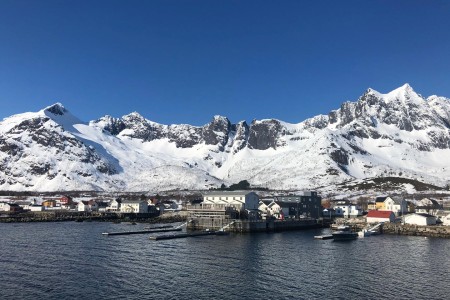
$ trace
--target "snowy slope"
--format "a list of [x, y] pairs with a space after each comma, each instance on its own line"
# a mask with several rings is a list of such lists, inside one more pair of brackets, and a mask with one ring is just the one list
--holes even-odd
[[146, 119], [135, 112], [117, 119], [109, 116], [87, 123], [80, 121], [59, 103], [55, 104], [35, 113], [26, 113], [9, 117], [0, 122], [0, 189], [20, 191], [97, 190], [159, 191], [177, 189], [206, 189], [247, 179], [252, 185], [276, 189], [291, 189], [329, 188], [342, 182], [382, 176], [400, 176], [444, 186], [450, 173], [450, 100], [444, 97], [432, 96], [425, 100], [407, 84], [384, 95], [370, 88], [356, 102], [344, 102], [338, 110], [294, 124], [272, 119], [232, 124], [226, 117], [216, 116], [205, 126], [177, 125], [162, 125]]

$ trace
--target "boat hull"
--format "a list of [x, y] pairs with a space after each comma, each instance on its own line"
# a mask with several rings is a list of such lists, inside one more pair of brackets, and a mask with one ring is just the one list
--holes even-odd
[[353, 232], [334, 232], [336, 233], [332, 233], [333, 239], [336, 241], [341, 241], [354, 240], [358, 238], [358, 234]]

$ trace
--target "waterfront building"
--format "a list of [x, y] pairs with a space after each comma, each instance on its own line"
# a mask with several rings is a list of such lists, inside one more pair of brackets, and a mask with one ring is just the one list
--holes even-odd
[[317, 192], [313, 191], [305, 191], [299, 193], [295, 195], [279, 196], [274, 197], [274, 202], [281, 208], [284, 218], [302, 218], [307, 217], [316, 219], [322, 216], [322, 212], [321, 197], [317, 195]]
[[24, 210], [30, 210], [30, 208], [34, 203], [31, 201], [15, 201], [14, 203], [18, 205]]
[[366, 222], [369, 223], [389, 222], [391, 223], [395, 222], [395, 215], [392, 211], [380, 210], [372, 210], [370, 211], [369, 211], [366, 217]]
[[107, 211], [115, 212], [119, 212], [120, 210], [121, 205], [122, 201], [121, 199], [115, 199], [109, 202], [109, 206], [107, 207]]
[[14, 212], [15, 211], [20, 211], [24, 210], [18, 205], [14, 203], [0, 202], [0, 211], [10, 211]]
[[259, 197], [254, 191], [214, 191], [212, 192], [208, 192], [203, 195], [203, 202], [199, 204], [195, 204], [187, 205], [187, 210], [189, 214], [188, 222], [191, 225], [195, 224], [195, 228], [222, 228], [237, 219], [253, 220], [257, 220], [258, 218]]
[[409, 214], [404, 216], [404, 222], [405, 224], [418, 225], [422, 225], [426, 226], [431, 225], [436, 225], [436, 217], [432, 215], [423, 213], [412, 213], [414, 214]]
[[147, 213], [148, 211], [148, 205], [147, 201], [141, 200], [123, 200], [120, 207], [120, 212], [125, 213]]
[[264, 199], [259, 202], [259, 206], [258, 209], [260, 212], [262, 218], [264, 218], [271, 217], [277, 219], [283, 219], [284, 215], [282, 207], [273, 199]]
[[87, 201], [83, 200], [83, 201], [78, 202], [77, 209], [79, 211], [89, 212], [94, 211], [98, 211], [98, 205], [96, 201], [92, 200]]
[[244, 191], [215, 191], [211, 192], [208, 192], [203, 195], [203, 200], [202, 205], [223, 206], [233, 207], [237, 210], [258, 210], [259, 203], [259, 199], [258, 195], [254, 192]]
[[30, 206], [29, 209], [29, 210], [33, 212], [42, 211], [44, 210], [44, 207], [41, 205], [34, 204]]
[[446, 216], [442, 218], [443, 225], [448, 226], [450, 226], [450, 211], [449, 213], [448, 211]]
[[335, 216], [338, 217], [351, 218], [355, 218], [359, 216], [362, 216], [362, 210], [359, 206], [352, 203], [348, 200], [338, 200], [333, 202], [333, 208], [335, 211]]
[[379, 210], [390, 211], [394, 212], [395, 215], [401, 215], [407, 212], [408, 212], [407, 202], [405, 200], [398, 197], [391, 197], [387, 196], [385, 197], [377, 197], [376, 200], [376, 209]]

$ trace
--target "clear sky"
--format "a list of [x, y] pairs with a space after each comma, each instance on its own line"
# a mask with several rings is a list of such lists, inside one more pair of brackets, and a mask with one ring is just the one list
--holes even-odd
[[450, 97], [450, 1], [376, 0], [313, 0], [309, 1], [293, 0], [120, 0], [0, 0], [0, 119], [18, 113], [39, 110], [58, 101], [85, 122], [108, 114], [118, 118], [135, 110], [151, 121], [167, 124], [187, 123], [199, 126], [208, 123], [214, 115], [227, 116], [233, 123], [243, 120], [274, 118], [293, 123], [337, 109], [343, 101], [354, 101], [370, 87], [384, 94], [408, 82], [423, 97], [434, 94]]

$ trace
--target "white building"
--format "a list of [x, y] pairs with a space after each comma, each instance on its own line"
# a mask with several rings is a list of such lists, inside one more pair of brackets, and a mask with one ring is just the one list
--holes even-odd
[[448, 214], [444, 217], [442, 219], [443, 225], [448, 226], [450, 226], [450, 213]]
[[398, 216], [403, 214], [407, 212], [408, 208], [407, 207], [407, 203], [404, 199], [387, 197], [384, 203], [385, 203], [385, 207], [384, 210], [395, 212], [393, 213]]
[[389, 223], [395, 222], [395, 214], [391, 211], [372, 210], [370, 211], [369, 211], [366, 217], [366, 222], [369, 223], [374, 223], [387, 222], [391, 222]]
[[436, 225], [436, 217], [433, 216], [428, 214], [416, 213], [412, 213], [414, 214], [409, 214], [404, 217], [404, 220], [405, 224], [418, 225], [428, 226], [429, 225]]
[[437, 200], [433, 199], [425, 198], [417, 202], [416, 208], [415, 212], [418, 213], [430, 214], [431, 215], [436, 216], [440, 210], [442, 210], [443, 206], [439, 204]]
[[362, 209], [358, 206], [351, 203], [350, 201], [346, 200], [339, 200], [334, 202], [335, 217], [339, 217], [350, 218], [357, 217], [362, 215]]
[[139, 200], [123, 200], [120, 206], [120, 212], [127, 213], [147, 213], [148, 211], [148, 205], [147, 201]]
[[233, 207], [237, 210], [258, 210], [259, 203], [259, 199], [258, 195], [254, 192], [244, 191], [215, 191], [203, 194], [203, 201], [202, 205], [211, 205], [212, 207], [217, 206]]
[[42, 211], [44, 210], [44, 207], [41, 205], [34, 204], [34, 205], [29, 206], [29, 210], [33, 212]]
[[6, 202], [0, 202], [0, 211], [10, 211], [10, 204]]
[[122, 201], [121, 199], [115, 199], [111, 201], [110, 201], [108, 206], [106, 210], [109, 211], [115, 212], [119, 212], [120, 210], [121, 205]]
[[[261, 201], [259, 202], [259, 206], [258, 208], [260, 212], [262, 217], [273, 217], [277, 219], [282, 219], [285, 214], [281, 206], [273, 200], [269, 201]], [[287, 214], [289, 213], [288, 211]]]
[[77, 210], [80, 211], [98, 211], [98, 206], [97, 202], [93, 200], [88, 200], [90, 201], [80, 201], [77, 206]]

